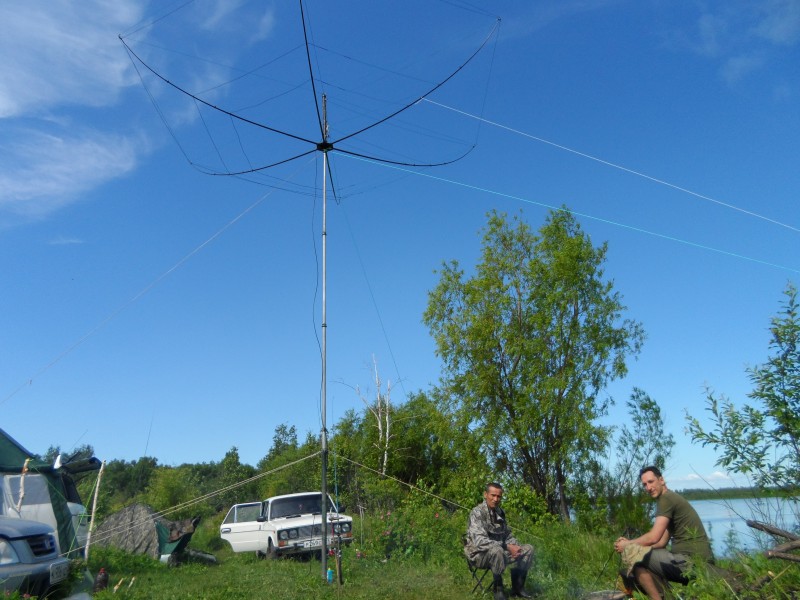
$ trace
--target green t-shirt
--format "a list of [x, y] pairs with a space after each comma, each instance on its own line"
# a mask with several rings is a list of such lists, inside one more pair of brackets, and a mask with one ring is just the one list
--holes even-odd
[[657, 511], [656, 516], [666, 516], [670, 522], [668, 527], [671, 537], [671, 551], [677, 554], [696, 555], [710, 561], [713, 557], [711, 546], [702, 522], [694, 508], [680, 495], [667, 489], [657, 500]]

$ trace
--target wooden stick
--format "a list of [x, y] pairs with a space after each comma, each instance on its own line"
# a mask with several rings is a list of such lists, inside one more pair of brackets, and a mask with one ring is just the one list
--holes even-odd
[[781, 552], [777, 552], [770, 550], [764, 554], [769, 558], [778, 558], [795, 562], [800, 562], [800, 555], [793, 554]]
[[770, 552], [785, 552], [799, 548], [800, 548], [800, 540], [796, 540], [788, 542], [783, 544], [777, 545], [770, 550]]
[[800, 540], [800, 536], [778, 528], [774, 526], [763, 523], [757, 521], [747, 520], [746, 523], [749, 527], [756, 529], [791, 540]]
[[89, 527], [87, 534], [86, 546], [84, 550], [84, 558], [88, 563], [89, 557], [89, 553], [92, 531], [94, 530], [96, 510], [101, 480], [104, 469], [106, 463], [103, 461], [99, 470], [95, 488], [91, 514], [90, 516]]

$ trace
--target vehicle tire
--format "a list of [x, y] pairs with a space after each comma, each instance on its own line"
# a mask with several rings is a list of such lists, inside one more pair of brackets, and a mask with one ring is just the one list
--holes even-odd
[[270, 560], [274, 560], [278, 558], [278, 554], [273, 544], [271, 539], [269, 539], [268, 544], [268, 548], [266, 554], [266, 558]]
[[256, 550], [256, 555], [258, 559], [265, 559], [266, 557], [266, 553], [260, 550]]

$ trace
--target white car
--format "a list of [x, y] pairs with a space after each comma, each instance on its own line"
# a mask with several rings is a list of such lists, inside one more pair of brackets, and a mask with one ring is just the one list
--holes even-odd
[[[245, 503], [234, 505], [229, 511], [220, 528], [220, 536], [230, 544], [234, 552], [254, 551], [260, 556], [275, 558], [279, 556], [308, 553], [320, 550], [322, 543], [321, 518], [321, 492], [306, 492], [272, 497], [260, 502]], [[332, 548], [336, 543], [347, 544], [352, 543], [352, 518], [341, 513], [329, 496], [327, 517], [327, 545]]]

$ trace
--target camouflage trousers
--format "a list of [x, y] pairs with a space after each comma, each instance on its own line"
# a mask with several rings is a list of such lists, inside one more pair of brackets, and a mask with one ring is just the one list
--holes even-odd
[[525, 572], [529, 571], [533, 556], [533, 547], [528, 544], [520, 545], [521, 549], [521, 553], [516, 559], [512, 558], [510, 553], [499, 545], [494, 546], [487, 551], [473, 555], [471, 562], [478, 568], [489, 569], [495, 575], [501, 575], [510, 564], [512, 569], [518, 569]]

